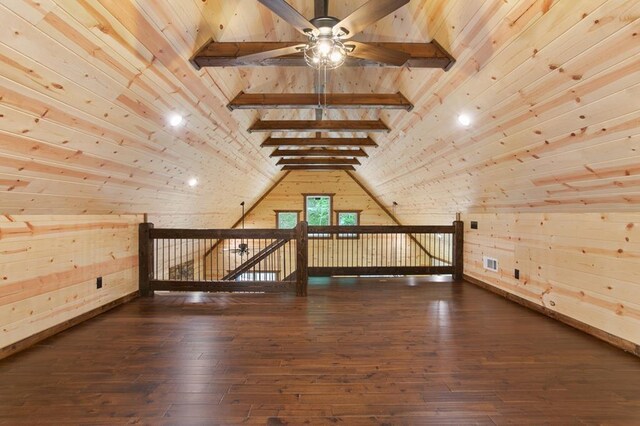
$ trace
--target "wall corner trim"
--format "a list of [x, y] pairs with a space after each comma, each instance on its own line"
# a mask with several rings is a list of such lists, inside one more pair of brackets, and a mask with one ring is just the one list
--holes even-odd
[[634, 355], [640, 358], [640, 345], [602, 330], [578, 320], [533, 302], [490, 284], [465, 274], [463, 276], [464, 280], [481, 288], [503, 297], [513, 302], [577, 329], [596, 338]]

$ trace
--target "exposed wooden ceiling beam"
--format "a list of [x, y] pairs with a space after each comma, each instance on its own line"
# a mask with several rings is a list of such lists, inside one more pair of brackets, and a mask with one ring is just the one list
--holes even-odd
[[260, 145], [263, 147], [294, 146], [303, 146], [312, 147], [333, 146], [356, 147], [363, 146], [376, 147], [378, 146], [374, 140], [369, 137], [363, 138], [330, 138], [324, 137], [302, 138], [275, 138], [269, 137]]
[[243, 109], [317, 109], [321, 103], [323, 108], [334, 109], [403, 109], [409, 111], [414, 107], [402, 93], [388, 94], [343, 93], [323, 94], [306, 93], [302, 94], [257, 94], [240, 92], [227, 106], [230, 110]]
[[340, 170], [355, 171], [355, 167], [350, 165], [286, 165], [282, 167], [282, 170], [288, 170], [286, 171], [295, 170]]
[[327, 120], [323, 121], [309, 120], [257, 120], [248, 130], [248, 132], [276, 132], [280, 131], [303, 132], [329, 131], [340, 132], [389, 132], [389, 129], [385, 123], [380, 120]]
[[277, 149], [272, 152], [271, 157], [368, 157], [367, 153], [362, 149], [348, 150], [328, 149], [316, 150], [312, 149], [300, 150], [289, 150]]
[[[208, 41], [192, 56], [191, 63], [198, 69], [205, 67], [241, 66], [307, 66], [302, 53], [298, 53], [259, 61], [239, 59], [243, 56], [250, 55], [270, 50], [279, 49], [299, 45], [300, 42], [220, 42]], [[374, 42], [368, 44], [411, 54], [411, 58], [404, 65], [411, 68], [439, 68], [447, 70], [455, 63], [455, 59], [435, 41], [428, 43], [408, 43]], [[345, 66], [382, 66], [377, 62], [358, 58], [348, 57]]]
[[316, 158], [281, 158], [275, 165], [318, 165], [323, 164], [327, 165], [331, 164], [338, 165], [359, 165], [361, 164], [359, 160], [355, 158], [327, 158], [320, 157]]

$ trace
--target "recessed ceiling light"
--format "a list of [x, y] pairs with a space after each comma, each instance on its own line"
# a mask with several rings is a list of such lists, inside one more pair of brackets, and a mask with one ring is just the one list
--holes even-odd
[[198, 180], [195, 178], [191, 178], [190, 180], [189, 178], [188, 184], [190, 187], [194, 187], [198, 185]]
[[176, 127], [180, 125], [183, 121], [183, 117], [181, 115], [177, 114], [172, 114], [169, 118], [169, 124], [174, 127]]
[[471, 123], [471, 119], [468, 115], [464, 114], [462, 114], [458, 116], [458, 120], [460, 124], [461, 124], [464, 126], [469, 126]]

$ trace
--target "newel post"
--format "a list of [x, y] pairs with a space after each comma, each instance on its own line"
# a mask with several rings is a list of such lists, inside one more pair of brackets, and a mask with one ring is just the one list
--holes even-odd
[[297, 271], [296, 276], [296, 296], [307, 297], [308, 275], [308, 223], [305, 221], [300, 221], [296, 227], [297, 266], [296, 267]]
[[464, 264], [463, 253], [464, 231], [464, 221], [457, 220], [453, 222], [454, 231], [453, 246], [453, 262], [454, 270], [453, 277], [455, 281], [463, 281], [463, 268]]
[[150, 230], [154, 227], [153, 223], [145, 223], [139, 223], [139, 292], [142, 297], [147, 297], [155, 295], [150, 286], [150, 280], [153, 279], [153, 270], [154, 258], [153, 243], [150, 237]]

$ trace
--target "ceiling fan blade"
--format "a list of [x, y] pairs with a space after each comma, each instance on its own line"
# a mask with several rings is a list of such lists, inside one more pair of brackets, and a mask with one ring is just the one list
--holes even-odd
[[274, 13], [293, 26], [300, 32], [306, 35], [310, 32], [318, 32], [317, 28], [312, 24], [295, 9], [284, 0], [257, 0], [262, 4], [268, 8]]
[[305, 44], [301, 44], [278, 49], [267, 50], [262, 52], [255, 53], [238, 57], [237, 60], [238, 62], [247, 63], [258, 63], [264, 60], [282, 56], [290, 55], [295, 54], [301, 51], [300, 49], [305, 47]]
[[373, 45], [366, 43], [352, 41], [350, 41], [344, 44], [348, 48], [353, 45], [354, 49], [347, 56], [378, 62], [382, 64], [387, 64], [395, 66], [402, 66], [411, 58], [410, 54], [403, 52]]
[[338, 34], [342, 31], [347, 34], [342, 39], [347, 39], [352, 37], [363, 30], [367, 27], [408, 3], [411, 0], [370, 0], [334, 26], [334, 34]]

